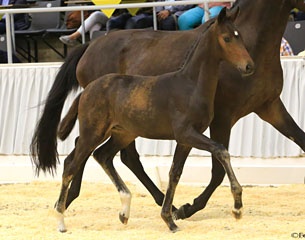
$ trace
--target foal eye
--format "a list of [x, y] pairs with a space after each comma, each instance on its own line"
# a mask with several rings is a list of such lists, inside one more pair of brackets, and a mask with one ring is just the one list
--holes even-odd
[[230, 37], [225, 37], [223, 38], [226, 43], [230, 42], [231, 41]]

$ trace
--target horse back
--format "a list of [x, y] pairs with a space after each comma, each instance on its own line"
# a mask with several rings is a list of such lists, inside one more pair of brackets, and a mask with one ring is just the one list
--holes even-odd
[[186, 32], [184, 31], [163, 31], [141, 30], [122, 30], [110, 33], [110, 34], [99, 38], [90, 45], [80, 60], [77, 67], [77, 77], [81, 86], [84, 87], [90, 82], [104, 75], [110, 73], [133, 74], [148, 76], [161, 75], [161, 74], [178, 70], [182, 65], [186, 57], [188, 51], [197, 38], [200, 28]]

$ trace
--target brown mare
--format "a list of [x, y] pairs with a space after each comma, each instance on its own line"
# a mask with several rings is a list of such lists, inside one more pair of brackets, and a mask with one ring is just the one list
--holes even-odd
[[[239, 7], [241, 11], [235, 23], [243, 37], [244, 42], [256, 65], [256, 72], [245, 81], [236, 70], [227, 64], [221, 64], [219, 76], [220, 77], [215, 98], [214, 118], [210, 125], [210, 135], [212, 139], [228, 147], [231, 128], [241, 118], [252, 112], [256, 114], [305, 150], [305, 133], [300, 129], [287, 111], [280, 98], [283, 84], [283, 79], [279, 53], [280, 44], [290, 12], [295, 7], [305, 12], [304, 0], [237, 0], [234, 5]], [[182, 64], [189, 49], [195, 42], [205, 25], [203, 25], [193, 30], [172, 32], [132, 30], [114, 32], [105, 37], [101, 37], [89, 45], [82, 46], [66, 59], [57, 76], [47, 99], [44, 111], [32, 140], [31, 154], [38, 170], [51, 171], [55, 168], [57, 161], [57, 130], [63, 105], [67, 96], [73, 88], [80, 86], [85, 88], [90, 82], [108, 73], [119, 73], [149, 75], [159, 75], [167, 72], [176, 71]], [[225, 173], [223, 166], [212, 155], [212, 178], [204, 192], [194, 200], [193, 204], [184, 204], [176, 214], [176, 218], [187, 218], [206, 206], [207, 202], [217, 187], [222, 183]], [[121, 160], [131, 169], [152, 195], [158, 205], [162, 205], [164, 194], [159, 190], [145, 173], [140, 161], [134, 142], [121, 152]], [[85, 166], [85, 161], [80, 170], [73, 180], [69, 190], [67, 202], [67, 207], [79, 194], [83, 171]]]
[[[227, 9], [223, 8], [217, 19], [200, 34], [194, 46], [185, 60], [185, 65], [178, 71], [157, 76], [149, 76], [114, 74], [105, 75], [89, 84], [72, 105], [67, 115], [63, 120], [60, 128], [59, 135], [67, 135], [74, 125], [78, 116], [79, 123], [79, 136], [75, 148], [65, 160], [61, 191], [56, 206], [57, 213], [62, 214], [59, 220], [59, 231], [66, 231], [63, 216], [66, 206], [66, 199], [70, 183], [82, 165], [93, 152], [93, 156], [103, 168], [115, 185], [120, 194], [123, 207], [119, 218], [126, 224], [129, 217], [131, 195], [129, 190], [113, 167], [112, 162], [116, 153], [127, 146], [139, 136], [152, 139], [175, 139], [177, 144], [169, 176], [169, 182], [161, 213], [163, 219], [171, 231], [175, 232], [178, 228], [173, 220], [171, 209], [174, 193], [179, 180], [186, 159], [192, 147], [211, 152], [223, 166], [231, 183], [231, 190], [235, 201], [233, 213], [240, 218], [242, 203], [242, 189], [235, 176], [230, 163], [230, 156], [225, 148], [202, 134], [208, 127], [213, 117], [214, 105], [214, 98], [218, 81], [218, 70], [221, 61], [227, 61], [238, 69], [245, 76], [253, 74], [254, 64], [245, 47], [239, 33], [232, 23], [238, 13], [227, 14]], [[110, 137], [109, 141], [103, 142]]]

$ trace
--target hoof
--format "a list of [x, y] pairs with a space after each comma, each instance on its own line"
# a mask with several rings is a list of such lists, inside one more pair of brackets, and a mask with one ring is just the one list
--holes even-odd
[[59, 213], [56, 209], [54, 212], [54, 213], [57, 220], [57, 228], [59, 232], [63, 233], [67, 231], [64, 220], [64, 216], [63, 213]]
[[182, 206], [177, 210], [172, 213], [174, 220], [184, 219], [187, 218], [185, 211], [186, 208], [190, 206], [190, 204], [186, 204]]
[[128, 222], [128, 218], [125, 217], [125, 215], [120, 213], [119, 216], [119, 218], [122, 224], [123, 223], [125, 226]]
[[64, 233], [68, 231], [66, 230], [68, 229], [59, 227], [58, 230], [59, 232]]
[[177, 233], [176, 232], [180, 231], [179, 227], [176, 226], [172, 228], [169, 230], [173, 233]]
[[238, 220], [242, 218], [242, 209], [233, 209], [232, 211], [234, 218]]

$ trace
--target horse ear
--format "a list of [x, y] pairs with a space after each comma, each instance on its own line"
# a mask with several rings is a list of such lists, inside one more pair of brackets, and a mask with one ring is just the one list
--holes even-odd
[[234, 8], [231, 8], [230, 10], [229, 17], [232, 22], [234, 22], [237, 17], [238, 16], [240, 12], [240, 8], [238, 6]]
[[219, 24], [223, 23], [225, 21], [227, 17], [227, 8], [225, 7], [223, 8], [222, 9], [219, 14], [217, 20]]

